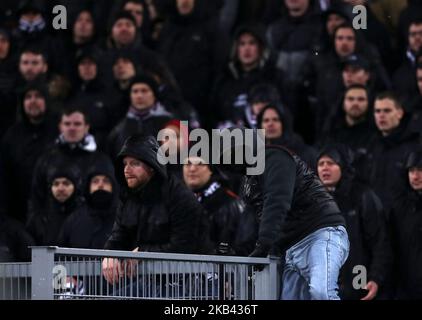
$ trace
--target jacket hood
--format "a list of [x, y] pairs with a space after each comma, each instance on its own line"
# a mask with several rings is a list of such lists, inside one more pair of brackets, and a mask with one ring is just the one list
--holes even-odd
[[127, 138], [123, 146], [116, 159], [114, 169], [115, 167], [115, 175], [118, 181], [121, 186], [126, 186], [126, 181], [124, 177], [123, 157], [129, 156], [137, 159], [144, 162], [154, 169], [158, 175], [164, 178], [167, 178], [167, 173], [166, 166], [160, 163], [158, 158], [164, 159], [164, 155], [161, 150], [158, 142], [155, 137], [138, 134]]
[[230, 57], [229, 68], [233, 73], [238, 73], [239, 63], [237, 59], [237, 50], [239, 43], [240, 36], [246, 33], [251, 35], [256, 38], [259, 44], [261, 50], [259, 60], [259, 68], [263, 68], [267, 63], [270, 58], [270, 52], [265, 36], [265, 29], [258, 25], [243, 25], [238, 28], [235, 32], [230, 53]]
[[26, 123], [30, 123], [28, 117], [25, 112], [24, 107], [24, 100], [26, 93], [27, 93], [32, 90], [39, 92], [43, 97], [45, 101], [46, 108], [43, 119], [49, 114], [49, 101], [50, 97], [49, 96], [48, 89], [45, 84], [40, 81], [35, 81], [28, 83], [26, 86], [21, 89], [19, 97], [19, 109], [18, 111], [20, 119]]
[[86, 197], [90, 194], [89, 189], [90, 185], [90, 181], [94, 176], [99, 175], [104, 175], [110, 179], [112, 184], [112, 192], [114, 195], [118, 195], [119, 193], [118, 187], [119, 188], [115, 175], [113, 163], [109, 160], [108, 159], [105, 161], [100, 161], [96, 163], [87, 170], [86, 179], [84, 189], [84, 196]]

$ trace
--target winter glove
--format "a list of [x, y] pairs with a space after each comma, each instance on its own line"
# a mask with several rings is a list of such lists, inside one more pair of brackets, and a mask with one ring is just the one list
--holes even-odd
[[[257, 243], [254, 250], [249, 256], [250, 257], [267, 257], [270, 249], [271, 248], [269, 245], [265, 245], [260, 243]], [[259, 264], [258, 265], [254, 265], [255, 269], [260, 272], [261, 271], [265, 268], [265, 265]]]
[[217, 253], [220, 255], [228, 255], [232, 256], [236, 254], [229, 244], [224, 242], [220, 242], [217, 249]]

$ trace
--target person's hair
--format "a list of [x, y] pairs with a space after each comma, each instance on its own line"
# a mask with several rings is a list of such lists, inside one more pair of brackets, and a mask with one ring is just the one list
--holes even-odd
[[403, 106], [401, 99], [394, 93], [390, 91], [387, 91], [377, 94], [375, 100], [383, 100], [387, 99], [393, 101], [396, 108], [404, 109]]
[[417, 71], [418, 70], [422, 70], [422, 63], [418, 63], [416, 66]]
[[82, 114], [84, 118], [85, 124], [89, 125], [90, 124], [90, 120], [88, 115], [84, 109], [80, 107], [76, 106], [67, 106], [66, 109], [65, 107], [61, 113], [60, 119], [62, 119], [64, 115], [65, 116], [69, 116], [74, 113], [80, 113]]
[[338, 30], [343, 29], [351, 29], [355, 35], [356, 37], [356, 32], [351, 23], [347, 22], [345, 22], [341, 24], [334, 29], [333, 35], [333, 39], [335, 39], [336, 35], [338, 31]]
[[409, 34], [410, 28], [413, 25], [418, 25], [422, 24], [422, 17], [418, 17], [413, 19], [408, 23], [408, 27], [407, 30]]
[[48, 64], [48, 57], [46, 53], [41, 48], [34, 46], [28, 46], [23, 49], [20, 54], [19, 57], [23, 57], [21, 56], [26, 53], [30, 53], [36, 55], [41, 55], [44, 62]]
[[367, 87], [363, 85], [359, 84], [354, 84], [345, 89], [344, 94], [344, 98], [350, 90], [358, 89], [363, 90], [365, 91], [368, 99], [369, 101], [369, 91]]

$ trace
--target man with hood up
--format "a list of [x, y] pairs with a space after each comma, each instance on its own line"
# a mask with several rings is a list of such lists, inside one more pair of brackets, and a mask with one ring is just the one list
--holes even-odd
[[409, 300], [418, 299], [422, 299], [422, 199], [421, 195], [422, 187], [422, 150], [420, 146], [408, 155], [401, 179], [397, 181], [397, 186], [393, 208], [390, 216], [393, 235], [392, 241], [395, 258], [395, 268], [394, 272], [395, 278], [395, 298]]
[[[128, 250], [158, 252], [187, 253], [199, 253], [203, 242], [200, 226], [203, 215], [203, 209], [188, 188], [180, 181], [173, 176], [168, 174], [165, 166], [158, 161], [164, 156], [157, 141], [153, 136], [138, 135], [130, 137], [126, 140], [115, 162], [115, 171], [117, 180], [122, 188], [123, 194], [111, 235], [103, 248], [111, 250]], [[103, 262], [103, 274], [109, 283], [115, 283], [122, 275], [122, 265], [119, 260], [105, 258]]]
[[41, 155], [36, 164], [33, 175], [29, 207], [29, 216], [37, 215], [46, 201], [46, 195], [48, 192], [48, 183], [47, 179], [51, 172], [59, 168], [68, 167], [78, 172], [80, 178], [84, 179], [89, 168], [95, 165], [110, 161], [107, 155], [97, 151], [97, 145], [95, 139], [89, 132], [90, 127], [88, 118], [82, 108], [72, 107], [63, 111], [59, 125], [60, 135], [56, 140], [54, 146]]
[[[248, 103], [248, 92], [256, 85], [262, 83], [272, 83], [280, 85], [281, 81], [281, 77], [276, 70], [273, 62], [270, 58], [270, 52], [267, 46], [263, 30], [256, 26], [240, 26], [235, 34], [229, 61], [221, 74], [216, 78], [210, 98], [210, 110], [216, 110], [219, 123], [226, 120], [236, 124], [238, 115], [243, 113]], [[231, 125], [219, 125], [225, 127], [227, 127]]]
[[[259, 220], [258, 240], [250, 257], [265, 257], [271, 252], [285, 255], [285, 262], [282, 280], [282, 290], [281, 299], [286, 300], [334, 300], [339, 299], [337, 283], [340, 269], [346, 260], [349, 252], [349, 243], [344, 220], [338, 207], [331, 195], [327, 192], [319, 179], [300, 158], [279, 146], [264, 146], [260, 132], [255, 130], [252, 134], [252, 138], [243, 131], [243, 140], [236, 139], [235, 144], [231, 138], [231, 147], [222, 149], [220, 159], [231, 159], [232, 164], [224, 165], [224, 169], [238, 172], [244, 175], [242, 196], [248, 205], [252, 206]], [[266, 160], [262, 173], [251, 171], [252, 166], [248, 164], [249, 160], [233, 164], [238, 152], [255, 155]], [[231, 135], [236, 133], [230, 130]]]
[[89, 169], [84, 189], [84, 193], [85, 203], [70, 215], [64, 223], [59, 235], [58, 244], [63, 247], [95, 249], [103, 249], [105, 243], [110, 236], [117, 209], [119, 192], [117, 183], [114, 176], [114, 170], [111, 161], [93, 167]]
[[29, 217], [27, 228], [35, 240], [37, 246], [55, 246], [59, 245], [59, 233], [67, 217], [82, 204], [81, 193], [81, 179], [79, 173], [75, 168], [62, 166], [64, 167], [57, 167], [49, 171], [47, 177], [48, 189], [45, 201], [41, 205], [40, 210], [35, 214]]
[[32, 82], [25, 87], [21, 95], [21, 101], [18, 121], [7, 131], [3, 138], [1, 147], [5, 168], [5, 177], [11, 198], [9, 202], [11, 206], [9, 209], [10, 214], [13, 213], [14, 217], [24, 223], [27, 210], [27, 203], [30, 192], [30, 183], [37, 159], [53, 144], [58, 132], [56, 117], [49, 111], [49, 97], [47, 89], [41, 82]]
[[[350, 242], [350, 251], [349, 256], [340, 274], [340, 298], [348, 300], [370, 300], [383, 297], [384, 285], [390, 273], [392, 265], [392, 255], [389, 236], [383, 207], [379, 198], [367, 185], [357, 179], [353, 165], [354, 154], [348, 147], [338, 144], [333, 144], [322, 149], [318, 157], [317, 165], [319, 177], [326, 188], [333, 196], [339, 206], [346, 221]], [[357, 275], [354, 271], [355, 266], [363, 266], [367, 272], [366, 286], [354, 288], [354, 279]]]

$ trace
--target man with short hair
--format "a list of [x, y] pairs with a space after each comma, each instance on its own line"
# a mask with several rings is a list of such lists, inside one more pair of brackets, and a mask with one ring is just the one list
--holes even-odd
[[98, 151], [96, 142], [93, 136], [89, 134], [90, 124], [84, 110], [80, 108], [73, 107], [64, 110], [61, 116], [59, 126], [60, 134], [56, 141], [54, 146], [41, 155], [36, 164], [33, 175], [31, 193], [29, 206], [30, 216], [38, 214], [46, 200], [46, 195], [48, 191], [48, 185], [47, 178], [50, 172], [63, 167], [68, 167], [78, 173], [80, 178], [84, 181], [88, 169], [94, 165], [98, 165], [111, 161], [106, 155]]
[[389, 210], [392, 199], [391, 199], [396, 177], [399, 171], [405, 163], [406, 156], [419, 144], [420, 135], [409, 128], [409, 119], [404, 110], [400, 102], [392, 93], [387, 92], [378, 95], [375, 100], [374, 109], [374, 114], [376, 126], [378, 131], [371, 140], [367, 148], [368, 152], [365, 162], [365, 175], [369, 180], [372, 186], [383, 202], [384, 206]]
[[32, 81], [39, 77], [47, 74], [48, 70], [48, 64], [46, 55], [40, 50], [36, 48], [29, 48], [22, 51], [20, 55], [19, 62], [19, 72], [22, 78], [26, 81]]
[[[339, 293], [341, 298], [347, 300], [373, 300], [382, 294], [384, 283], [390, 273], [390, 269], [392, 265], [392, 257], [386, 225], [385, 216], [381, 202], [377, 195], [366, 185], [357, 179], [353, 163], [354, 157], [352, 152], [348, 147], [338, 144], [332, 144], [323, 148], [318, 157], [317, 166], [319, 178], [336, 201], [346, 221], [350, 242], [350, 250], [349, 257], [342, 269], [340, 276], [340, 288]], [[353, 283], [355, 277], [354, 268], [359, 265], [365, 267], [368, 276], [366, 288], [354, 288]]]
[[370, 137], [372, 137], [376, 129], [370, 111], [370, 97], [368, 88], [359, 84], [355, 84], [346, 89], [343, 99], [342, 108], [333, 115], [327, 117], [326, 123], [324, 127], [324, 132], [325, 136], [319, 143], [320, 145], [324, 145], [330, 142], [344, 144], [351, 148], [354, 151], [361, 151], [365, 152]]

